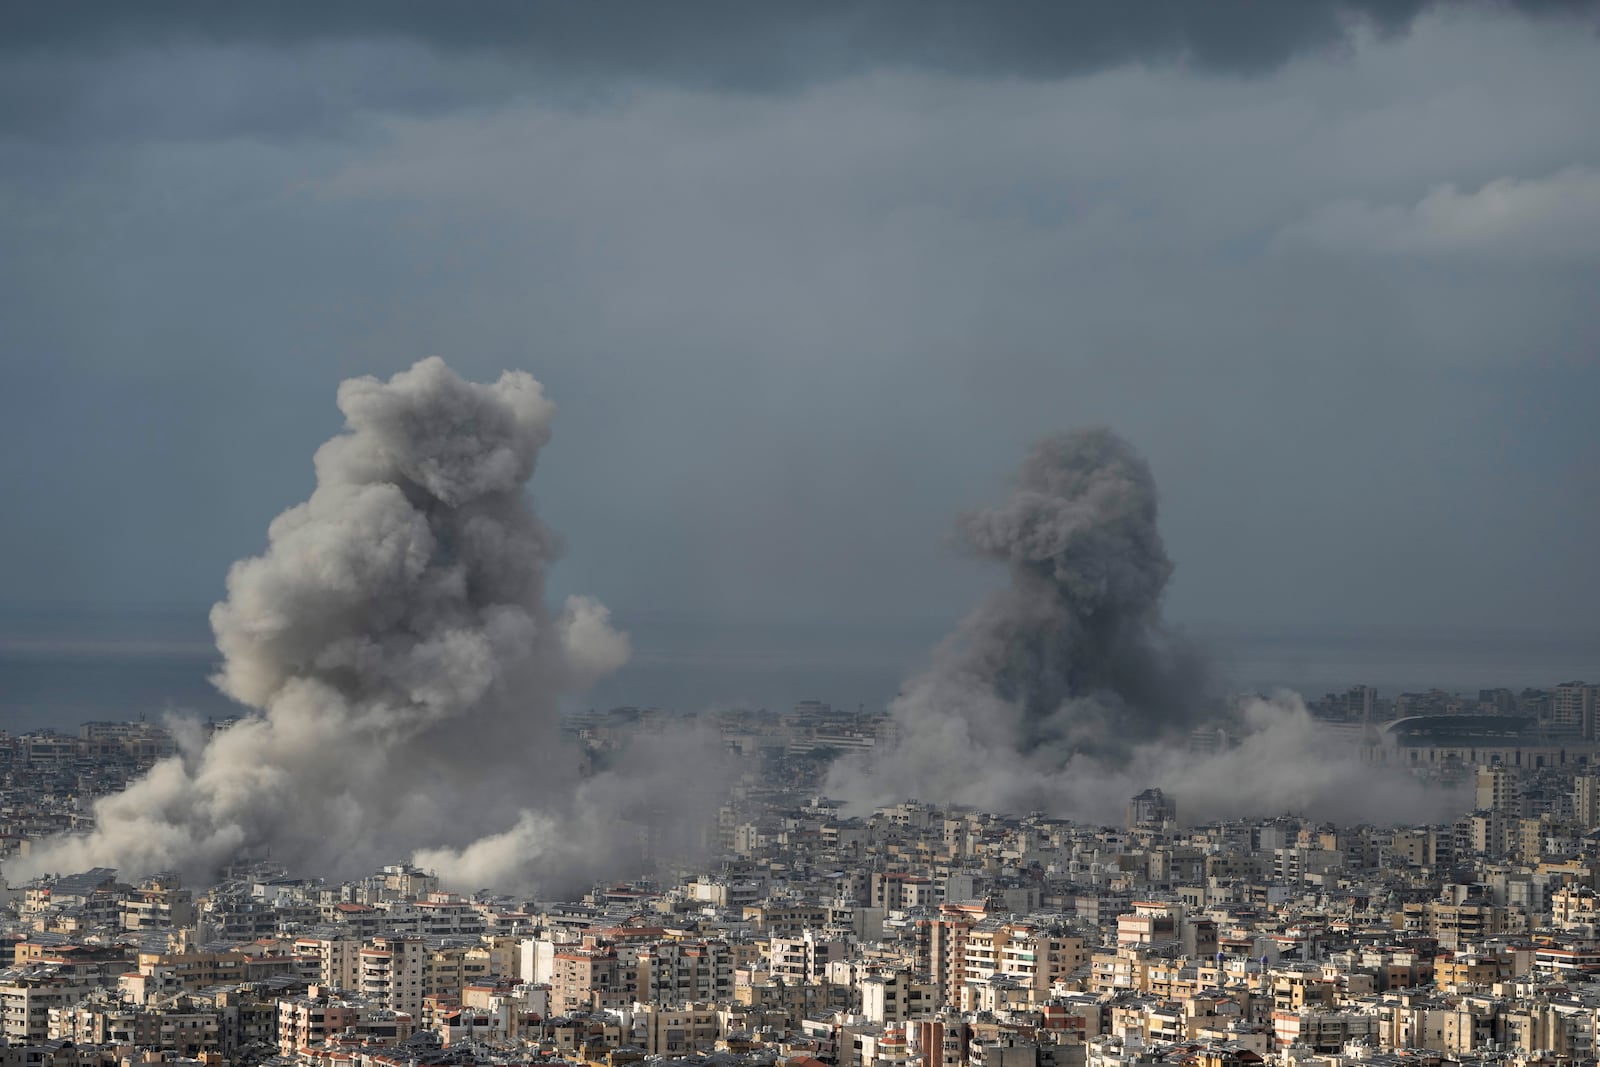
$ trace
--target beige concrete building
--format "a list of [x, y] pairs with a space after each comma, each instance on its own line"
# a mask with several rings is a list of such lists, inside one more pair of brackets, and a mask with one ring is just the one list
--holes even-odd
[[428, 951], [421, 938], [397, 937], [378, 937], [359, 950], [360, 992], [367, 1003], [406, 1013], [414, 1018], [421, 1015]]

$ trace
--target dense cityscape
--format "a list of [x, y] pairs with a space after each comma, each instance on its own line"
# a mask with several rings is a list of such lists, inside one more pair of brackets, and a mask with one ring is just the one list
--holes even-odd
[[[840, 1067], [1048, 1067], [1171, 1064], [1579, 1063], [1594, 1060], [1600, 1029], [1600, 748], [1596, 742], [1596, 686], [1569, 683], [1539, 690], [1381, 695], [1361, 686], [1311, 704], [1330, 746], [1358, 745], [1364, 758], [1460, 791], [1466, 808], [1444, 824], [1338, 825], [1293, 811], [1194, 826], [1183, 818], [1183, 798], [1152, 787], [1126, 799], [1126, 819], [1116, 827], [907, 801], [855, 816], [816, 791], [832, 758], [886, 744], [887, 718], [807, 700], [786, 713], [716, 713], [708, 724], [739, 767], [732, 792], [690, 851], [653, 853], [646, 876], [600, 882], [570, 899], [448, 891], [437, 872], [400, 862], [342, 882], [256, 857], [194, 886], [169, 873], [125, 880], [112, 868], [50, 873], [5, 890], [11, 965], [0, 977], [6, 1065], [100, 1067], [137, 1062], [375, 1067], [441, 1064], [589, 1063], [831, 1064]], [[176, 751], [165, 727], [141, 720], [3, 738], [5, 855], [25, 856], [36, 839], [92, 829], [94, 804]], [[676, 716], [623, 707], [566, 719], [562, 743], [588, 765], [679, 723]], [[1214, 731], [1196, 731], [1196, 748], [1230, 743]]]
[[1600, 0], [0, 0], [0, 1067], [1600, 1067]]

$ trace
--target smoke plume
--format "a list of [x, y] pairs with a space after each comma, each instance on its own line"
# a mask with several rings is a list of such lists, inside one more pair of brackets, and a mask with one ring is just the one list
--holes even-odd
[[835, 769], [830, 785], [835, 794], [851, 799], [925, 797], [1007, 811], [1045, 806], [1056, 789], [1055, 776], [1075, 755], [1112, 760], [1124, 757], [1136, 742], [1192, 729], [1204, 704], [1200, 662], [1162, 628], [1159, 605], [1172, 569], [1157, 527], [1157, 498], [1146, 462], [1110, 430], [1096, 429], [1044, 439], [1027, 456], [1008, 501], [964, 517], [958, 531], [971, 550], [1007, 565], [1010, 583], [985, 599], [935, 651], [929, 668], [909, 681], [890, 708], [899, 743], [870, 765], [846, 763]]
[[[1231, 703], [1215, 698], [1202, 655], [1163, 626], [1162, 597], [1173, 569], [1158, 530], [1156, 487], [1147, 463], [1122, 439], [1104, 428], [1044, 439], [1026, 457], [1007, 501], [965, 517], [957, 527], [965, 546], [1006, 566], [1010, 582], [983, 601], [933, 653], [928, 668], [907, 682], [890, 708], [894, 742], [885, 750], [835, 763], [826, 788], [830, 794], [862, 808], [911, 798], [1004, 811], [1040, 810], [1088, 821], [1118, 821], [1127, 798], [1152, 784], [1177, 796], [1185, 819], [1294, 811], [1348, 817], [1412, 817], [1426, 798], [1415, 782], [1382, 775], [1360, 763], [1355, 747], [1332, 747], [1294, 694]], [[1188, 741], [1196, 726], [1224, 722], [1239, 744], [1212, 755], [1192, 755]]]
[[1216, 820], [1293, 814], [1345, 824], [1397, 825], [1447, 821], [1471, 806], [1470, 788], [1421, 780], [1399, 769], [1363, 760], [1361, 738], [1332, 732], [1310, 714], [1299, 694], [1282, 690], [1269, 696], [1242, 697], [1228, 706], [1229, 743], [1214, 751], [1196, 752], [1177, 739], [1152, 740], [1135, 746], [1123, 760], [1080, 753], [1038, 780], [1034, 797], [1042, 799], [1038, 807], [1088, 823], [1121, 824], [1129, 797], [1153, 785], [1177, 802], [1180, 823], [1191, 825]]
[[316, 490], [271, 523], [265, 554], [235, 564], [211, 620], [223, 661], [214, 683], [255, 712], [207, 738], [194, 738], [123, 792], [98, 801], [93, 833], [48, 841], [8, 872], [12, 877], [109, 865], [130, 876], [171, 869], [202, 879], [240, 856], [263, 856], [318, 875], [354, 872], [411, 855], [463, 866], [440, 875], [470, 886], [524, 884], [594, 868], [610, 855], [604, 820], [577, 829], [568, 822], [578, 775], [558, 750], [558, 698], [625, 662], [629, 644], [596, 601], [574, 597], [555, 613], [544, 607], [545, 571], [557, 554], [555, 538], [524, 503], [524, 488], [549, 437], [554, 408], [532, 376], [511, 370], [489, 385], [468, 383], [434, 357], [383, 382], [369, 377], [345, 381], [337, 393], [347, 427], [315, 454]]

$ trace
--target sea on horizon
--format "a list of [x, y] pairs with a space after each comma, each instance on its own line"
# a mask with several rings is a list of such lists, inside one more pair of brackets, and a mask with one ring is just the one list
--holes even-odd
[[[803, 699], [819, 699], [841, 707], [882, 708], [894, 697], [902, 680], [920, 667], [941, 634], [941, 625], [916, 626], [711, 624], [678, 620], [650, 620], [628, 624], [635, 652], [630, 663], [586, 694], [566, 699], [567, 708], [645, 706], [689, 713], [715, 708], [786, 708]], [[1432, 688], [1465, 693], [1495, 687], [1549, 686], [1574, 679], [1600, 682], [1600, 643], [1587, 637], [1516, 632], [1462, 632], [1384, 627], [1255, 630], [1198, 626], [1187, 632], [1209, 652], [1220, 685], [1231, 691], [1295, 690], [1311, 698], [1357, 684], [1374, 685], [1384, 697]], [[224, 718], [242, 711], [207, 680], [218, 666], [218, 652], [195, 627], [29, 627], [13, 624], [0, 628], [0, 730], [16, 732], [45, 728], [74, 733], [85, 720], [159, 718], [169, 712]]]

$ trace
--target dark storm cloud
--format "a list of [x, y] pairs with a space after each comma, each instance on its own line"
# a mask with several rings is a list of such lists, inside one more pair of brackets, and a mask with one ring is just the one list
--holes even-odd
[[[1127, 64], [1182, 65], [1208, 72], [1261, 74], [1310, 51], [1348, 45], [1361, 27], [1386, 35], [1406, 31], [1429, 0], [1309, 0], [1289, 4], [1249, 0], [1050, 3], [1025, 0], [980, 5], [950, 0], [889, 0], [771, 5], [719, 0], [674, 5], [628, 0], [581, 3], [489, 2], [463, 6], [415, 2], [220, 4], [174, 0], [165, 3], [13, 4], [1, 11], [0, 128], [27, 136], [153, 132], [158, 135], [278, 134], [327, 126], [360, 111], [430, 112], [532, 91], [609, 92], [632, 83], [728, 91], [777, 91], [873, 70], [904, 70], [978, 77], [1058, 78]], [[284, 49], [306, 61], [229, 93], [226, 79], [207, 78], [208, 92], [195, 96], [182, 65], [168, 66], [175, 53], [212, 52], [242, 71]], [[1595, 13], [1596, 0], [1515, 0], [1481, 5], [1535, 15]]]
[[[442, 353], [470, 380], [526, 368], [565, 405], [560, 431], [538, 479], [540, 511], [571, 540], [554, 592], [598, 595], [638, 637], [643, 617], [671, 620], [599, 700], [692, 707], [710, 702], [887, 701], [937, 637], [1004, 577], [940, 540], [952, 513], [992, 495], [1029, 440], [1071, 425], [1111, 424], [1139, 446], [1162, 483], [1164, 535], [1177, 571], [1166, 601], [1179, 624], [1546, 626], [1590, 633], [1600, 576], [1600, 437], [1589, 410], [1600, 389], [1592, 279], [1600, 146], [1597, 38], [1578, 23], [1479, 5], [1435, 5], [1408, 22], [1400, 13], [1249, 77], [1189, 62], [1115, 64], [1068, 79], [940, 76], [955, 61], [907, 40], [853, 50], [822, 32], [790, 36], [803, 91], [714, 92], [743, 53], [719, 33], [696, 71], [670, 34], [638, 72], [575, 45], [549, 61], [567, 80], [534, 77], [531, 46], [493, 46], [471, 25], [453, 47], [353, 19], [307, 32], [276, 7], [272, 26], [180, 33], [139, 9], [0, 37], [0, 104], [50, 141], [0, 137], [1, 488], [16, 505], [0, 529], [0, 601], [199, 608], [219, 598], [229, 561], [261, 551], [261, 529], [311, 489], [305, 456], [338, 429], [334, 384]], [[1591, 644], [1573, 667], [1486, 678], [1482, 685], [1588, 676]], [[829, 666], [802, 641], [815, 632], [846, 650]], [[1430, 666], [1403, 676], [1426, 685], [1462, 677]], [[998, 44], [962, 40], [967, 71]], [[1396, 678], [1347, 676], [1314, 660], [1329, 685]], [[1252, 685], [1304, 679], [1252, 667]], [[794, 626], [771, 644], [752, 620]], [[824, 18], [784, 11], [773, 31]], [[47, 83], [87, 94], [48, 100]], [[872, 73], [821, 82], [827, 69]]]

